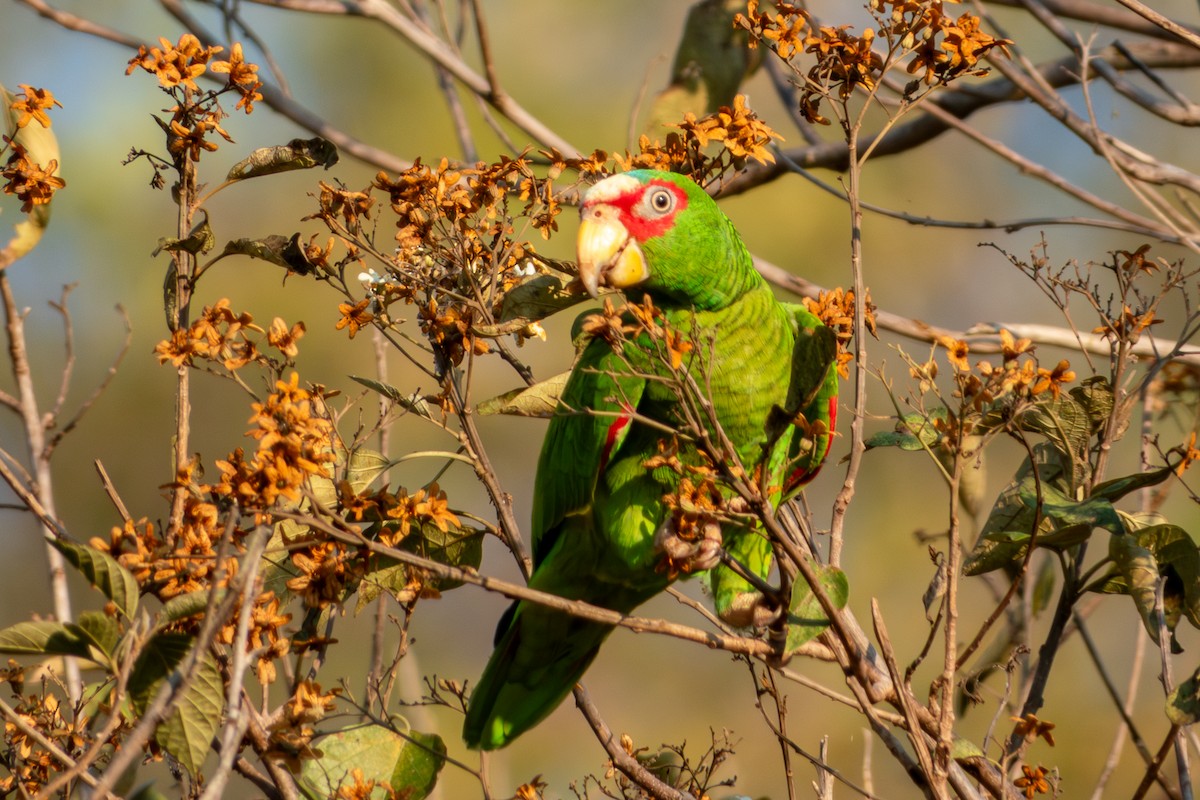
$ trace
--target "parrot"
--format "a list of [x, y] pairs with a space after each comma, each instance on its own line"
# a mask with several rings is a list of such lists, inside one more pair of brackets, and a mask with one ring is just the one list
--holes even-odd
[[[831, 446], [837, 410], [836, 335], [802, 305], [780, 303], [759, 273], [733, 224], [704, 189], [686, 175], [652, 170], [635, 170], [605, 177], [582, 194], [577, 249], [580, 283], [594, 299], [611, 289], [658, 309], [668, 329], [686, 333], [696, 345], [679, 363], [708, 395], [715, 417], [746, 471], [760, 475], [773, 505], [792, 497], [815, 475]], [[587, 333], [586, 313], [575, 324], [585, 340], [551, 418], [537, 465], [531, 524], [533, 568], [528, 587], [626, 614], [668, 587], [680, 573], [706, 573], [716, 611], [729, 623], [742, 628], [763, 624], [778, 615], [754, 584], [718, 558], [722, 549], [762, 586], [770, 576], [773, 549], [758, 525], [708, 520], [691, 540], [679, 534], [679, 505], [667, 501], [680, 495], [687, 466], [704, 463], [692, 437], [670, 435], [683, 424], [679, 396], [662, 377], [670, 374], [661, 347], [643, 327], [624, 341]], [[462, 736], [470, 749], [500, 749], [550, 715], [581, 678], [614, 627], [521, 599], [510, 606], [497, 625], [494, 652], [468, 700]]]

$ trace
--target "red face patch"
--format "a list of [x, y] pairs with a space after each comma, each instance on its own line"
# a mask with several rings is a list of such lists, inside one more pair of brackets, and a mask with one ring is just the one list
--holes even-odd
[[664, 233], [673, 226], [676, 215], [687, 207], [688, 198], [684, 190], [668, 180], [656, 179], [633, 190], [598, 201], [619, 211], [619, 220], [633, 239], [640, 243]]

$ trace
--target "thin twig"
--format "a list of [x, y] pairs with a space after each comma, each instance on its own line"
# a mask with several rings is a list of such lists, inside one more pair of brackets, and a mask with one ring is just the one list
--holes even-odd
[[[124, 323], [125, 335], [121, 346], [109, 366], [103, 378], [93, 388], [92, 392], [66, 421], [57, 424], [58, 428], [46, 444], [49, 456], [65, 436], [77, 427], [87, 413], [110, 386], [132, 345], [133, 337], [132, 326], [128, 315], [123, 306], [118, 305], [117, 309]], [[56, 420], [61, 410], [61, 401], [55, 405], [54, 419]], [[65, 388], [61, 396], [65, 396]], [[65, 306], [63, 312], [65, 318]]]
[[614, 764], [613, 765], [643, 789], [656, 800], [689, 800], [689, 796], [662, 782], [635, 758], [623, 748], [619, 740], [605, 722], [582, 684], [576, 684], [574, 691], [576, 703]]
[[107, 495], [121, 517], [124, 523], [131, 523], [133, 519], [126, 506], [116, 489], [101, 460], [97, 459], [93, 462], [96, 470], [100, 477], [102, 485]]
[[935, 763], [924, 736], [915, 711], [916, 702], [909, 688], [904, 682], [904, 675], [899, 669], [892, 646], [877, 600], [872, 597], [871, 604], [872, 621], [884, 660], [891, 674], [899, 704], [905, 716], [906, 723], [905, 727], [918, 759], [924, 778], [929, 784], [922, 787], [930, 797], [947, 798], [944, 773]]
[[[30, 471], [34, 476], [33, 493], [43, 513], [36, 512], [41, 519], [57, 519], [50, 456], [46, 443], [46, 429], [33, 382], [32, 368], [25, 336], [25, 312], [18, 309], [8, 277], [8, 271], [0, 271], [0, 293], [5, 315], [10, 365], [17, 386], [20, 405], [20, 414], [24, 426]], [[69, 622], [73, 620], [72, 604], [63, 555], [47, 543], [46, 550], [54, 612], [59, 622]], [[68, 656], [65, 660], [67, 692], [73, 705], [77, 703], [82, 693], [82, 683], [77, 660]], [[47, 525], [48, 534], [56, 534], [59, 528], [55, 525]]]
[[656, 633], [699, 643], [715, 648], [765, 659], [773, 655], [772, 647], [762, 640], [701, 630], [665, 620], [624, 615], [611, 610], [579, 601], [568, 600], [557, 595], [532, 589], [527, 586], [481, 575], [476, 571], [455, 567], [405, 551], [392, 548], [364, 538], [360, 533], [339, 527], [340, 520], [327, 520], [300, 513], [280, 510], [277, 517], [299, 521], [339, 541], [372, 551], [425, 570], [436, 576], [466, 583], [519, 600], [527, 600], [591, 621], [628, 628], [637, 632]]
[[[944, 328], [884, 310], [876, 310], [876, 323], [879, 328], [917, 341], [933, 343], [943, 336], [970, 342], [972, 353], [991, 354], [1003, 352], [998, 332], [1007, 330], [1017, 338], [1027, 338], [1036, 344], [1088, 352], [1108, 356], [1111, 352], [1111, 341], [1098, 334], [1085, 333], [1049, 325], [1002, 322], [980, 323], [966, 330]], [[1171, 358], [1188, 364], [1200, 365], [1200, 347], [1179, 348], [1179, 342], [1167, 339], [1144, 336], [1130, 347], [1130, 354], [1140, 359], [1158, 359], [1165, 353], [1179, 353]], [[825, 288], [759, 257], [754, 257], [755, 268], [770, 282], [781, 289], [805, 297], [816, 298]]]

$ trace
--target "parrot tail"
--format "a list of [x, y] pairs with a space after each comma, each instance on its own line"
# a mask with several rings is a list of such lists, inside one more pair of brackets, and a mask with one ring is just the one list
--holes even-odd
[[464, 741], [471, 749], [492, 750], [501, 748], [548, 716], [572, 690], [595, 658], [603, 642], [613, 630], [613, 626], [581, 619], [534, 603], [516, 602], [507, 610], [497, 629], [496, 648], [470, 697], [463, 730]]

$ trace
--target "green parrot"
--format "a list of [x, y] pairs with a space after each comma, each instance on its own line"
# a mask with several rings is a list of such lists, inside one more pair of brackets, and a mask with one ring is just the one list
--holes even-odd
[[[832, 332], [802, 306], [780, 304], [754, 266], [733, 225], [707, 193], [686, 176], [640, 169], [609, 177], [592, 186], [583, 197], [578, 245], [580, 280], [594, 298], [605, 287], [625, 291], [634, 302], [649, 298], [671, 329], [692, 337], [694, 348], [680, 364], [708, 391], [716, 417], [746, 470], [761, 472], [773, 503], [783, 502], [815, 475], [830, 446], [837, 409], [836, 341]], [[580, 353], [552, 417], [538, 463], [531, 526], [534, 567], [529, 587], [627, 614], [667, 587], [678, 574], [706, 571], [718, 614], [735, 626], [760, 625], [778, 613], [750, 583], [719, 560], [722, 548], [762, 582], [770, 576], [772, 549], [757, 526], [708, 521], [700, 526], [701, 535], [684, 536], [675, 528], [679, 518], [665, 498], [680, 494], [681, 470], [661, 463], [667, 451], [677, 466], [703, 463], [688, 437], [672, 437], [668, 430], [682, 428], [678, 396], [661, 377], [669, 375], [661, 344], [644, 331], [614, 346], [612, 337], [593, 336]], [[580, 679], [613, 628], [528, 601], [517, 601], [498, 623], [494, 652], [470, 698], [463, 738], [472, 749], [501, 748], [551, 714]]]

